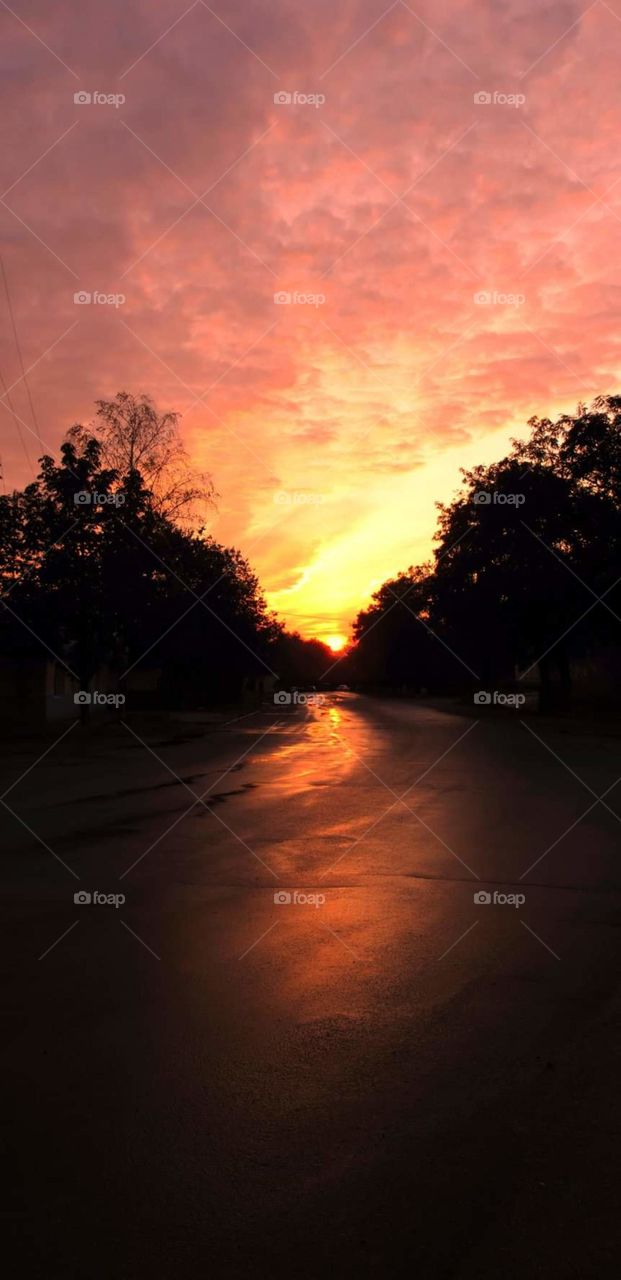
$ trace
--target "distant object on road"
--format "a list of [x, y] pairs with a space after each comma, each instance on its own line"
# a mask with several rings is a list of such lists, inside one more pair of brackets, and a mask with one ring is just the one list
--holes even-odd
[[337, 686], [337, 691], [350, 691], [349, 687], [346, 683], [342, 683]]

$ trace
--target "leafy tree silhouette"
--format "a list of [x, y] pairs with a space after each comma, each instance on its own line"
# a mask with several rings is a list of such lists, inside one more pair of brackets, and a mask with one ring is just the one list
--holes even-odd
[[[197, 704], [209, 697], [234, 696], [247, 670], [271, 671], [267, 655], [281, 631], [265, 604], [257, 579], [239, 551], [221, 546], [211, 538], [183, 527], [169, 511], [188, 513], [198, 486], [166, 488], [170, 435], [151, 440], [148, 454], [137, 447], [146, 421], [155, 422], [150, 411], [144, 416], [144, 400], [138, 407], [142, 426], [134, 431], [134, 452], [117, 458], [119, 467], [105, 464], [113, 456], [110, 447], [81, 428], [73, 428], [60, 451], [60, 462], [44, 455], [38, 478], [22, 492], [0, 498], [0, 575], [4, 608], [0, 628], [0, 652], [13, 656], [53, 654], [78, 678], [80, 687], [88, 690], [97, 671], [104, 665], [122, 673], [146, 660], [162, 667], [171, 699], [185, 698]], [[161, 492], [155, 495], [137, 466], [127, 467], [129, 457], [143, 461]]]
[[[461, 491], [450, 504], [440, 505], [434, 564], [411, 570], [375, 593], [370, 609], [360, 613], [354, 629], [359, 641], [357, 669], [371, 679], [444, 689], [470, 686], [472, 675], [483, 688], [495, 688], [517, 668], [523, 672], [534, 666], [539, 669], [542, 709], [565, 705], [570, 697], [572, 661], [620, 642], [621, 593], [617, 585], [621, 536], [621, 397], [598, 397], [591, 409], [581, 405], [574, 416], [563, 415], [555, 421], [531, 419], [529, 440], [514, 442], [511, 454], [493, 465], [464, 471]], [[395, 597], [402, 595], [404, 607], [395, 608]]]

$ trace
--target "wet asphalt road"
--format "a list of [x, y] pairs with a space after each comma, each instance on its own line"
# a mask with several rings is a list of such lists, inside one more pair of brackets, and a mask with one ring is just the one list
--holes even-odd
[[[618, 739], [571, 735], [509, 717], [478, 720], [418, 706], [342, 694], [316, 709], [269, 709], [192, 742], [141, 735], [89, 762], [71, 734], [7, 794], [1, 829], [8, 883], [8, 1191], [3, 1210], [5, 1245], [19, 1247], [22, 1274], [51, 1277], [305, 1276], [413, 1275], [460, 1278], [616, 1275], [619, 1156], [619, 1013], [621, 752]], [[123, 904], [73, 904], [74, 891], [125, 895]], [[9, 787], [36, 754], [6, 761]]]

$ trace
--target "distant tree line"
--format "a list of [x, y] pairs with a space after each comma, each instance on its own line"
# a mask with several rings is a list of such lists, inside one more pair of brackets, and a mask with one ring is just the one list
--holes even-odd
[[51, 655], [78, 677], [80, 687], [87, 690], [102, 666], [122, 674], [140, 667], [160, 667], [170, 705], [224, 701], [237, 697], [245, 680], [281, 674], [275, 662], [284, 663], [291, 678], [306, 679], [316, 668], [316, 653], [297, 637], [290, 637], [267, 608], [256, 576], [238, 549], [220, 545], [197, 523], [216, 499], [211, 478], [192, 472], [179, 439], [176, 414], [159, 414], [149, 398], [120, 393], [113, 401], [98, 401], [94, 425], [72, 427], [61, 447], [59, 461], [44, 455], [36, 481], [0, 499], [0, 661], [20, 662]]
[[385, 582], [356, 620], [353, 665], [356, 679], [372, 684], [441, 692], [500, 687], [515, 677], [539, 680], [543, 708], [568, 702], [576, 668], [613, 673], [609, 687], [620, 686], [621, 612], [621, 396], [603, 396], [556, 420], [532, 418], [528, 440], [513, 442], [511, 452], [499, 462], [463, 472], [462, 490], [449, 505], [440, 504], [434, 559]]

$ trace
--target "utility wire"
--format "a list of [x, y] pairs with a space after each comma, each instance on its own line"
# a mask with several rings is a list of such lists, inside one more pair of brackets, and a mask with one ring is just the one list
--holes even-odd
[[30, 459], [18, 416], [13, 407], [8, 389], [0, 368], [0, 381], [2, 384], [4, 394], [2, 398], [6, 400], [11, 413], [15, 422], [21, 444], [25, 454], [28, 464], [29, 472], [33, 471], [33, 465]]
[[42, 451], [44, 452], [45, 448], [41, 436], [38, 422], [27, 377], [19, 341], [17, 329], [2, 255], [0, 255], [0, 265], [12, 328], [22, 374], [22, 378], [25, 384], [31, 414], [32, 418]]

